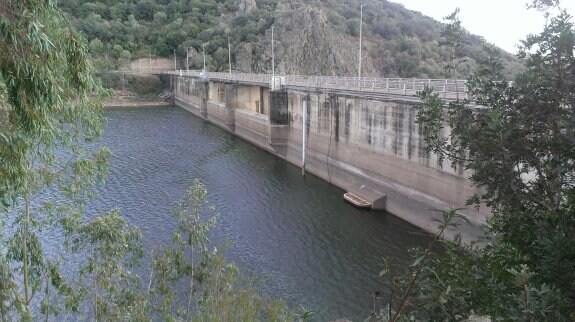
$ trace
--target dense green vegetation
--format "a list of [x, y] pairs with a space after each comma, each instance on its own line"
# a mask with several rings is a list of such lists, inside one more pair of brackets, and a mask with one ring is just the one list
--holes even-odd
[[[575, 71], [575, 26], [571, 16], [555, 7], [558, 1], [534, 0], [533, 5], [548, 14], [549, 20], [541, 33], [528, 37], [523, 43], [520, 54], [525, 60], [525, 69], [513, 85], [501, 80], [501, 62], [497, 52], [488, 51], [489, 57], [467, 81], [470, 101], [445, 102], [429, 88], [419, 95], [423, 102], [418, 112], [418, 121], [422, 124], [428, 150], [451, 162], [453, 167], [464, 167], [474, 172], [470, 179], [482, 191], [468, 200], [469, 206], [486, 206], [491, 208], [493, 216], [488, 220], [485, 239], [473, 245], [444, 241], [445, 251], [438, 255], [430, 249], [414, 252], [414, 261], [406, 276], [390, 281], [396, 297], [389, 300], [391, 309], [381, 314], [382, 320], [408, 319], [411, 314], [421, 320], [461, 320], [473, 315], [487, 316], [493, 321], [573, 321], [575, 317], [575, 193]], [[451, 46], [457, 46], [459, 21], [455, 12], [446, 31], [452, 36]], [[445, 213], [442, 229], [454, 223], [455, 211]], [[447, 133], [443, 129], [447, 126], [452, 130]]]
[[[191, 47], [197, 52], [201, 51], [202, 43], [210, 42], [207, 52], [217, 69], [223, 65], [227, 66], [227, 36], [234, 36], [234, 42], [249, 41], [256, 42], [273, 21], [269, 14], [274, 10], [277, 0], [257, 1], [261, 8], [250, 13], [234, 17], [239, 8], [235, 1], [193, 0], [170, 1], [154, 0], [132, 1], [104, 1], [100, 2], [68, 0], [61, 0], [58, 5], [71, 16], [75, 26], [86, 35], [93, 53], [100, 58], [101, 66], [105, 67], [105, 62], [111, 62], [113, 68], [134, 58], [149, 57], [167, 57], [173, 54], [174, 49], [179, 56], [186, 56], [186, 48]], [[223, 14], [229, 16], [231, 21], [230, 26], [220, 26], [219, 22]], [[197, 57], [194, 61], [194, 67], [201, 65]]]
[[[193, 53], [201, 52], [203, 43], [209, 43], [206, 48], [210, 70], [226, 70], [228, 66], [228, 36], [234, 49], [244, 44], [251, 44], [258, 48], [269, 45], [269, 33], [272, 26], [291, 22], [280, 18], [300, 11], [302, 7], [310, 7], [327, 21], [325, 28], [334, 33], [345, 35], [345, 42], [341, 46], [356, 46], [359, 33], [359, 4], [367, 3], [363, 21], [363, 31], [366, 59], [374, 70], [366, 70], [363, 74], [393, 77], [445, 77], [451, 75], [442, 68], [450, 58], [450, 51], [440, 45], [442, 24], [417, 12], [411, 11], [396, 3], [377, 0], [327, 0], [301, 1], [255, 0], [256, 7], [250, 7], [250, 0], [124, 0], [120, 1], [104, 0], [59, 0], [59, 6], [68, 13], [74, 25], [85, 34], [90, 44], [90, 49], [97, 62], [98, 69], [115, 69], [135, 58], [153, 57], [168, 57], [175, 50], [178, 57], [186, 57], [187, 47]], [[482, 58], [483, 38], [465, 33], [462, 42], [461, 52], [467, 61], [460, 75], [466, 75]], [[517, 60], [509, 54], [502, 54], [507, 76], [514, 75], [520, 67]], [[202, 62], [200, 55], [191, 55], [191, 68], [201, 68]], [[235, 68], [246, 72], [254, 71], [251, 66], [234, 62]], [[287, 25], [284, 30], [299, 29], [299, 25]], [[282, 62], [282, 51], [278, 49], [276, 60]], [[310, 72], [295, 65], [294, 70], [304, 73]], [[350, 61], [345, 63], [355, 66], [356, 58]], [[262, 52], [253, 52], [264, 59]], [[239, 60], [234, 52], [233, 61]], [[293, 46], [298, 44], [289, 43], [284, 46]], [[285, 62], [293, 65], [298, 62]]]

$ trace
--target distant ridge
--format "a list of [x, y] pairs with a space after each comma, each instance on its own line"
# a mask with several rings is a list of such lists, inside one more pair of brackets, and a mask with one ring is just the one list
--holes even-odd
[[[150, 57], [173, 57], [174, 49], [179, 59], [179, 67], [185, 68], [186, 54], [191, 69], [200, 69], [203, 63], [202, 44], [206, 44], [207, 61], [210, 71], [228, 70], [228, 36], [232, 49], [232, 64], [234, 70], [259, 73], [271, 72], [271, 27], [274, 27], [276, 71], [280, 73], [311, 75], [331, 75], [352, 76], [357, 75], [360, 14], [359, 6], [364, 3], [362, 76], [437, 78], [449, 77], [443, 68], [448, 59], [448, 49], [439, 46], [442, 24], [417, 12], [406, 9], [403, 5], [383, 0], [171, 0], [59, 0], [59, 6], [68, 13], [73, 24], [87, 36], [97, 69], [114, 69], [129, 63], [132, 59]], [[462, 51], [468, 60], [461, 73], [463, 78], [482, 58], [483, 38], [467, 33]], [[502, 56], [506, 67], [506, 77], [512, 78], [522, 66], [514, 56], [503, 52]], [[455, 8], [446, 8], [447, 15]]]

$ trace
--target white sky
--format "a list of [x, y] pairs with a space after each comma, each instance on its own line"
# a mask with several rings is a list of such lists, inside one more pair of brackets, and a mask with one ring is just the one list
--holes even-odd
[[[516, 45], [528, 34], [541, 32], [545, 21], [541, 13], [534, 9], [526, 10], [527, 0], [389, 0], [402, 4], [409, 9], [420, 12], [437, 20], [441, 21], [456, 8], [460, 7], [460, 17], [463, 27], [470, 32], [484, 37], [487, 41], [496, 45], [511, 53], [516, 53], [517, 49]], [[575, 0], [562, 0], [560, 5], [575, 17]]]

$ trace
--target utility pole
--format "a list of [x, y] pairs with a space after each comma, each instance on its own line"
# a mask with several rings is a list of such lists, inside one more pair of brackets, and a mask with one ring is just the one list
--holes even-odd
[[205, 48], [205, 44], [202, 44], [203, 54], [203, 64], [204, 78], [206, 74], [206, 63]]
[[367, 4], [364, 4], [360, 5], [360, 35], [359, 48], [358, 67], [358, 76], [359, 80], [358, 80], [361, 87], [361, 82], [360, 77], [361, 79], [362, 63], [362, 29], [363, 11], [363, 7]]
[[272, 77], [275, 77], [275, 60], [274, 43], [274, 27], [273, 25], [271, 29], [272, 47]]
[[232, 72], [231, 57], [231, 51], [230, 38], [232, 37], [228, 37], [228, 47], [229, 69], [229, 73], [231, 76]]
[[186, 47], [186, 70], [189, 71], [189, 47]]

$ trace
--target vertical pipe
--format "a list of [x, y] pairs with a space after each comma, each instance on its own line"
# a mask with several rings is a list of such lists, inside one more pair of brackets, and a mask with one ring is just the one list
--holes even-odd
[[304, 99], [303, 103], [302, 130], [302, 176], [305, 176], [306, 146], [306, 139], [307, 141], [306, 134], [307, 114], [307, 99]]

